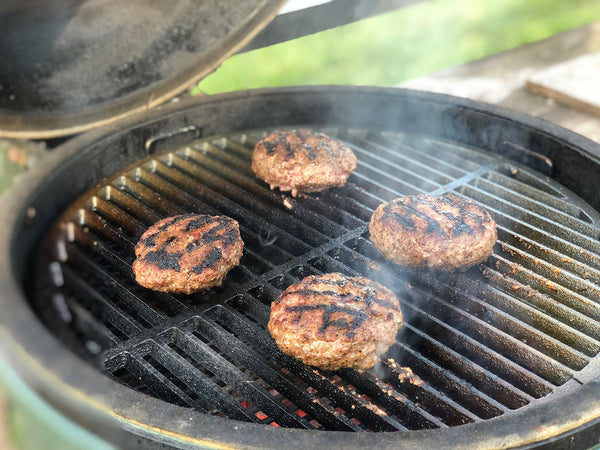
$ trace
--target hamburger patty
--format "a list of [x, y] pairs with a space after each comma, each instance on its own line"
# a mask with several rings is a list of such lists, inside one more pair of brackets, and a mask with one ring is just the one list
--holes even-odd
[[487, 211], [483, 209], [475, 203], [454, 194], [447, 194], [440, 197], [422, 195], [402, 197], [380, 205], [372, 215], [369, 226], [370, 238], [377, 250], [386, 258], [397, 264], [418, 268], [431, 268], [451, 270], [464, 269], [484, 261], [492, 254], [497, 237], [496, 224]]
[[344, 185], [348, 177], [355, 169], [357, 165], [357, 158], [349, 147], [321, 133], [315, 133], [303, 129], [299, 130], [275, 131], [258, 142], [254, 150], [251, 167], [258, 177], [270, 184], [271, 189], [277, 187], [282, 191], [291, 191], [292, 196], [296, 196], [297, 192], [317, 192], [332, 187]]
[[342, 368], [352, 368], [367, 369], [374, 366], [379, 355], [383, 354], [395, 341], [396, 334], [403, 322], [402, 315], [397, 298], [389, 289], [364, 277], [348, 277], [339, 273], [331, 273], [318, 276], [308, 276], [299, 283], [290, 286], [272, 303], [268, 329], [279, 347], [283, 352], [300, 360], [307, 364], [331, 370]]
[[150, 227], [141, 237], [135, 248], [136, 259], [132, 267], [138, 283], [144, 287], [160, 291], [189, 294], [219, 285], [227, 272], [238, 264], [242, 255], [244, 245], [240, 236], [238, 222], [228, 217], [189, 214], [165, 218]]

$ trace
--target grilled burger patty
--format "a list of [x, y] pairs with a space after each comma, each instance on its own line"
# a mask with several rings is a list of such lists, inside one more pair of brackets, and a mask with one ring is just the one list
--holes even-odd
[[447, 194], [440, 197], [422, 195], [402, 197], [380, 205], [372, 215], [369, 226], [370, 238], [377, 250], [386, 258], [397, 264], [418, 268], [426, 267], [447, 270], [464, 269], [484, 261], [492, 254], [497, 237], [496, 224], [487, 211], [483, 209], [475, 203], [454, 194]]
[[283, 352], [300, 360], [307, 364], [331, 370], [342, 368], [353, 368], [368, 369], [375, 365], [378, 355], [384, 354], [394, 342], [397, 332], [402, 325], [403, 319], [397, 298], [389, 289], [364, 277], [348, 277], [339, 273], [331, 273], [318, 276], [308, 276], [299, 283], [290, 286], [272, 303], [268, 329], [279, 347]]
[[277, 187], [282, 191], [291, 191], [292, 196], [296, 196], [297, 192], [317, 192], [332, 187], [344, 185], [348, 177], [355, 169], [357, 165], [357, 158], [349, 147], [321, 133], [314, 133], [303, 129], [297, 130], [275, 131], [258, 142], [254, 150], [251, 167], [258, 177], [270, 184], [271, 189]]
[[242, 255], [244, 245], [240, 236], [238, 222], [228, 217], [190, 214], [165, 218], [150, 227], [142, 236], [135, 248], [136, 259], [132, 267], [138, 283], [144, 287], [160, 291], [189, 294], [219, 285], [227, 272], [238, 264]]

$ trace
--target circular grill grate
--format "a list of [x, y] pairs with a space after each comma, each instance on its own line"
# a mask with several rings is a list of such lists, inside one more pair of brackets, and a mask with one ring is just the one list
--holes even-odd
[[[384, 431], [441, 428], [488, 419], [518, 409], [554, 392], [573, 388], [593, 376], [586, 367], [600, 350], [600, 250], [597, 212], [547, 177], [494, 154], [425, 137], [360, 130], [321, 129], [353, 146], [360, 164], [345, 187], [295, 199], [270, 189], [249, 170], [253, 145], [266, 134], [265, 130], [198, 140], [186, 146], [156, 153], [106, 180], [74, 203], [45, 238], [32, 273], [36, 288], [30, 292], [30, 301], [42, 321], [72, 349], [114, 378], [136, 390], [182, 406], [233, 419], [285, 427], [356, 431]], [[309, 367], [281, 353], [266, 330], [270, 304], [284, 288], [308, 275], [334, 271], [364, 275], [389, 287], [399, 295], [406, 321], [394, 345], [373, 370], [328, 372]], [[368, 240], [368, 221], [373, 210], [382, 202], [407, 194], [428, 193], [439, 194], [452, 191], [486, 206], [498, 224], [499, 240], [488, 263], [459, 274], [405, 270], [383, 260]], [[134, 244], [147, 227], [162, 217], [190, 212], [228, 215], [239, 221], [246, 248], [240, 265], [229, 273], [221, 287], [189, 296], [172, 295], [145, 290], [136, 284], [131, 271]]]

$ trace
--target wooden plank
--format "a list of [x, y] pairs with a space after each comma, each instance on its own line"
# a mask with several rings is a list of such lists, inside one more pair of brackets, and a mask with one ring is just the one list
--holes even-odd
[[600, 52], [584, 55], [550, 67], [531, 76], [526, 82], [526, 87], [532, 92], [546, 96], [564, 104], [588, 113], [600, 116]]
[[[545, 119], [581, 134], [600, 143], [600, 118], [588, 112], [583, 112], [560, 103], [552, 98], [535, 93], [526, 88], [527, 81], [536, 74], [558, 64], [586, 55], [600, 52], [600, 21], [579, 28], [555, 35], [549, 38], [429, 75], [404, 82], [399, 87], [443, 93], [494, 104]], [[594, 90], [600, 90], [600, 82]]]

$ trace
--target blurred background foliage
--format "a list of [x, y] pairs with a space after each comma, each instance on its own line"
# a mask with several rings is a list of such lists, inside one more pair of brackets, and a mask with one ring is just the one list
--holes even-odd
[[260, 87], [319, 84], [342, 84], [388, 86], [544, 38], [600, 19], [600, 0], [430, 0], [340, 27], [261, 49], [235, 55], [193, 89], [192, 93], [203, 92], [207, 94]]

